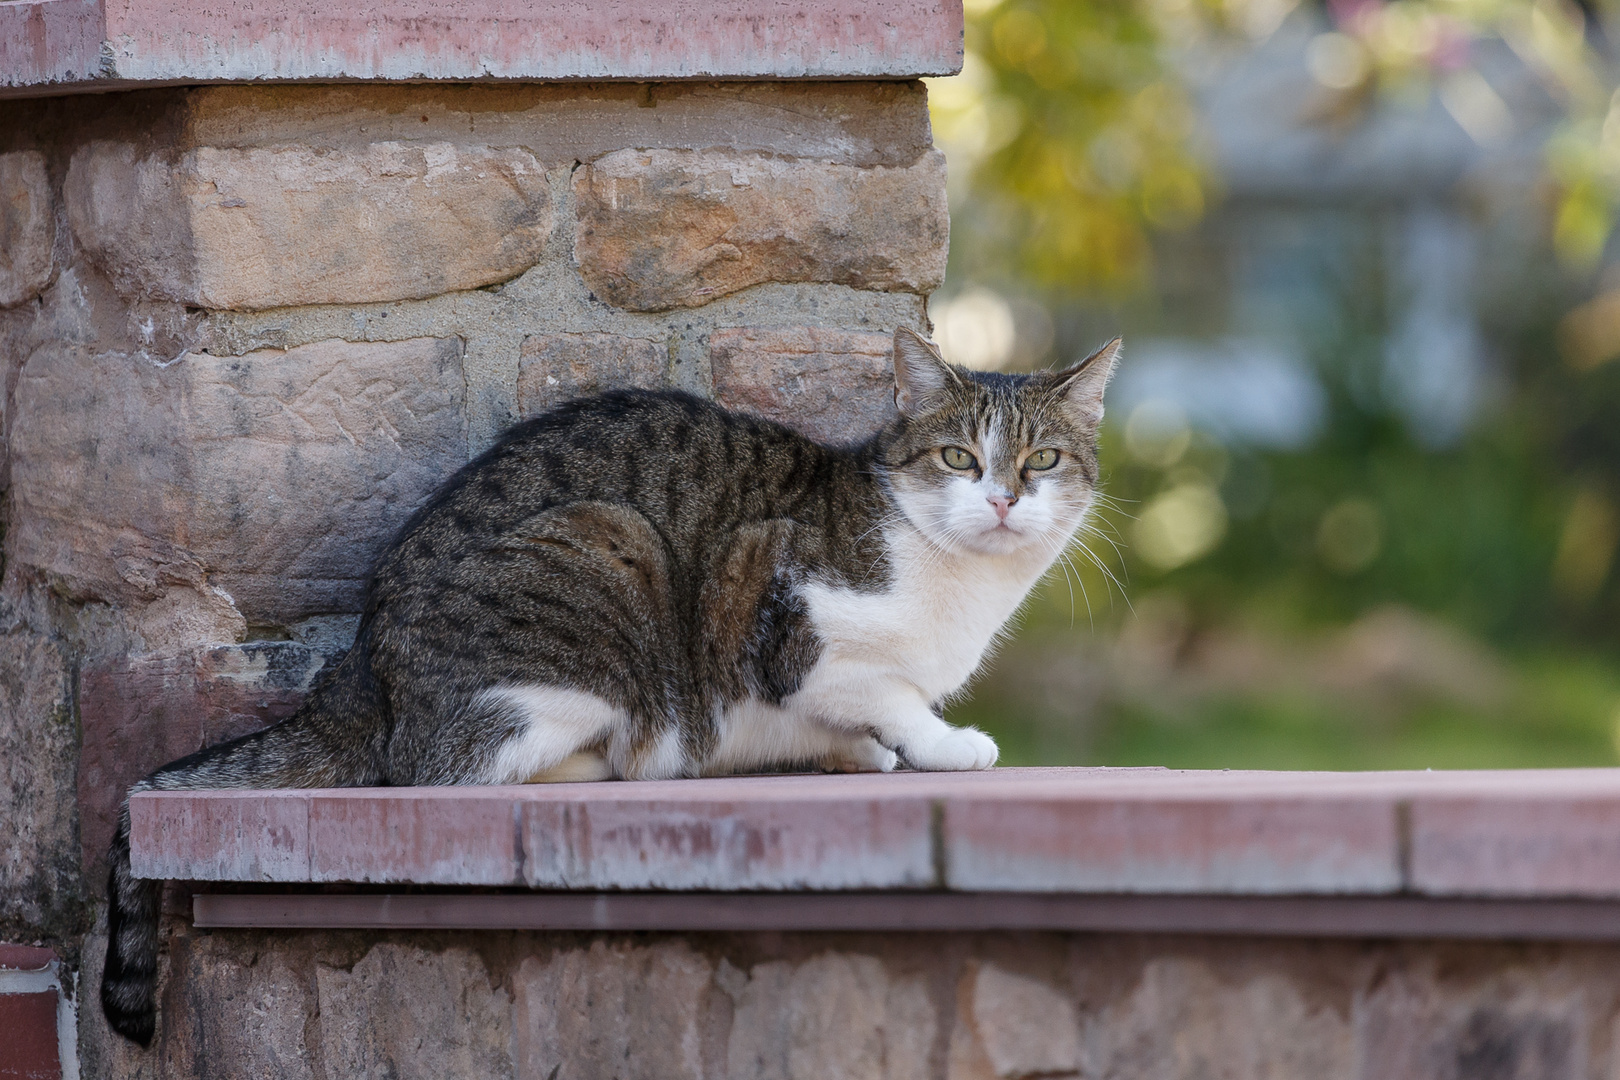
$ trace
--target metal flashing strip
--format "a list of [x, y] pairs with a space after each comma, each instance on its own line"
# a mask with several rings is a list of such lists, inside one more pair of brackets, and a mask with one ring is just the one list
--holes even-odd
[[1551, 941], [1620, 941], [1620, 901], [1315, 896], [1283, 897], [886, 892], [882, 893], [623, 893], [439, 894], [201, 893], [193, 897], [193, 924], [200, 928], [750, 932], [755, 931], [871, 932], [957, 932], [1042, 931], [1346, 938], [1404, 938]]

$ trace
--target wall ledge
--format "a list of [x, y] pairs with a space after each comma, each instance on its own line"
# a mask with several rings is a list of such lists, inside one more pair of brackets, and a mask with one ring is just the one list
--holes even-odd
[[244, 5], [188, 0], [8, 0], [0, 5], [0, 96], [31, 96], [176, 84], [311, 80], [315, 81], [801, 79], [904, 78], [955, 73], [961, 67], [963, 18], [960, 0], [673, 0], [651, 5], [634, 0], [543, 0], [522, 4], [509, 0], [387, 0], [361, 7], [280, 0]]
[[1394, 773], [1187, 772], [1156, 769], [1005, 769], [976, 774], [813, 775], [531, 786], [142, 793], [131, 800], [132, 866], [137, 876], [207, 882], [475, 886], [574, 891], [773, 892], [916, 892], [1227, 897], [1389, 897], [1490, 900], [1620, 900], [1620, 769]]

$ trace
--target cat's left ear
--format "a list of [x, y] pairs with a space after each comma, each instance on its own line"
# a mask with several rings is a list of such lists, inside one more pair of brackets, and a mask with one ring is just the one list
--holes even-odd
[[1071, 368], [1056, 373], [1058, 390], [1064, 396], [1066, 408], [1072, 418], [1082, 426], [1095, 427], [1102, 420], [1104, 392], [1122, 351], [1123, 338], [1116, 338]]

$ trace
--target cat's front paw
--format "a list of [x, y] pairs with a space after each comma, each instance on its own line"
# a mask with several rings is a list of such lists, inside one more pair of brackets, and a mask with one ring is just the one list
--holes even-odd
[[987, 769], [994, 765], [999, 755], [998, 748], [991, 738], [975, 728], [951, 728], [931, 745], [908, 745], [903, 748], [904, 759], [912, 768], [923, 771], [962, 771]]

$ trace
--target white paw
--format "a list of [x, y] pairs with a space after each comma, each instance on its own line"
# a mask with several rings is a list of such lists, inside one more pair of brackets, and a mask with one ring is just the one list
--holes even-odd
[[907, 745], [904, 749], [906, 759], [913, 768], [924, 771], [962, 771], [987, 769], [994, 765], [999, 755], [996, 745], [992, 739], [979, 730], [970, 728], [954, 728], [929, 746]]
[[898, 756], [869, 736], [847, 742], [823, 760], [822, 767], [828, 771], [837, 772], [890, 772], [898, 765]]

